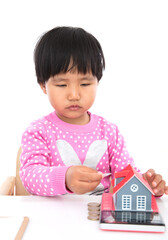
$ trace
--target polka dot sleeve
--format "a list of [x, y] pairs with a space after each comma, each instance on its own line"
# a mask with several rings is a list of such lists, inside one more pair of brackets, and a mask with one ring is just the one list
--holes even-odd
[[48, 146], [48, 142], [47, 133], [45, 127], [42, 123], [38, 122], [38, 123], [31, 124], [29, 128], [25, 131], [22, 137], [22, 148], [21, 161], [20, 176], [23, 183], [28, 192], [32, 194], [44, 196], [53, 196], [67, 193], [68, 192], [65, 186], [65, 176], [68, 166], [52, 166], [50, 163], [50, 151]]
[[132, 167], [136, 169], [136, 171], [140, 172], [140, 170], [136, 167], [133, 159], [128, 152], [126, 146], [123, 136], [122, 136], [117, 127], [116, 125], [114, 130], [112, 130], [116, 133], [112, 136], [114, 136], [113, 146], [111, 145], [109, 149], [110, 151], [110, 164], [111, 168], [112, 176], [114, 176], [114, 173], [122, 170], [130, 164], [132, 165]]

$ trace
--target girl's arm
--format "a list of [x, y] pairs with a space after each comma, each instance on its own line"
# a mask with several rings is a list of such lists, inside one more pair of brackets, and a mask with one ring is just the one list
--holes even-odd
[[65, 181], [65, 177], [67, 170], [70, 167], [64, 165], [60, 166], [60, 164], [56, 165], [52, 165], [52, 163], [57, 160], [50, 154], [50, 146], [46, 131], [44, 126], [39, 124], [34, 124], [29, 127], [24, 133], [22, 139], [22, 148], [21, 161], [20, 176], [23, 183], [28, 192], [32, 194], [44, 196], [53, 196], [63, 194], [69, 192], [66, 188]]

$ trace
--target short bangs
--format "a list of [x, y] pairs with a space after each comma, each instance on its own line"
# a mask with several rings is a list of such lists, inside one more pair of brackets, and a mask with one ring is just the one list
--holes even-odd
[[60, 73], [66, 73], [67, 71], [76, 70], [80, 73], [87, 74], [85, 73], [90, 72], [97, 77], [98, 81], [101, 79], [103, 71], [105, 67], [105, 61], [102, 49], [100, 44], [96, 38], [92, 35], [81, 28], [65, 27], [57, 27], [44, 34], [40, 39], [35, 47], [34, 56], [36, 74], [38, 83], [45, 83], [50, 77]]

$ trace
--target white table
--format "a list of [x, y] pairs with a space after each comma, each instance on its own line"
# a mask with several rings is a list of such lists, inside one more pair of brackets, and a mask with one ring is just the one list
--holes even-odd
[[25, 196], [0, 196], [0, 216], [29, 216], [29, 223], [23, 237], [23, 240], [36, 240], [40, 239], [53, 240], [57, 239], [60, 240], [70, 239], [75, 240], [90, 240], [92, 239], [97, 240], [101, 239], [102, 240], [114, 239], [115, 240], [130, 240], [134, 239], [153, 240], [168, 240], [168, 197], [165, 196], [157, 200], [160, 211], [163, 218], [166, 224], [167, 228], [166, 233], [135, 233], [121, 232], [103, 231], [99, 229], [99, 221], [92, 221], [87, 219], [88, 212], [87, 207], [87, 202], [94, 201], [101, 202], [101, 196], [71, 195], [66, 195], [54, 197]]

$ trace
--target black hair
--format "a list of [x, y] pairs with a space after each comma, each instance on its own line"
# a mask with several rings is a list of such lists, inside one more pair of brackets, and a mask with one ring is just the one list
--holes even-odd
[[76, 70], [80, 73], [87, 74], [85, 73], [90, 72], [97, 77], [98, 81], [101, 79], [103, 70], [105, 69], [105, 61], [102, 49], [100, 44], [96, 38], [92, 35], [81, 28], [69, 27], [56, 27], [42, 35], [37, 44], [34, 51], [34, 58], [37, 80], [39, 84], [44, 84], [50, 77], [60, 73], [65, 73], [70, 70]]

